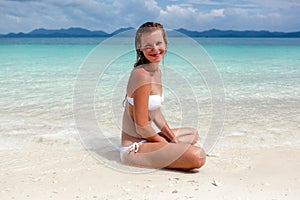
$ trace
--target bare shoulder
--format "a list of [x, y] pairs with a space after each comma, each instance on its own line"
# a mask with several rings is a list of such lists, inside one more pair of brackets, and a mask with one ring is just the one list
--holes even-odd
[[136, 81], [146, 82], [150, 81], [151, 77], [150, 78], [149, 72], [147, 72], [144, 68], [140, 67], [137, 67], [133, 69], [131, 73], [130, 78], [135, 80]]
[[151, 84], [151, 77], [150, 77], [148, 72], [142, 68], [134, 68], [131, 73], [128, 84], [127, 89], [127, 93], [130, 97], [134, 91], [139, 88], [146, 85]]

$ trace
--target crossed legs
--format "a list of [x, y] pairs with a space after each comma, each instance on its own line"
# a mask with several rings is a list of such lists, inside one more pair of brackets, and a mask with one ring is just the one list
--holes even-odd
[[193, 145], [198, 141], [199, 136], [196, 130], [191, 128], [179, 128], [173, 129], [174, 135], [175, 133], [177, 143], [168, 143], [168, 144], [156, 142], [149, 142], [141, 144], [139, 148], [138, 152], [129, 152], [124, 155], [123, 163], [126, 164], [136, 166], [154, 168], [169, 168], [187, 170], [199, 168], [203, 166], [206, 159], [206, 155], [204, 151], [199, 147]]

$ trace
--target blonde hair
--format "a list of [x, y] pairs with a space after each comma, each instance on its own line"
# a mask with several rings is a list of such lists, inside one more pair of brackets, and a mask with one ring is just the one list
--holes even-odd
[[144, 56], [143, 52], [139, 49], [139, 45], [141, 44], [141, 38], [144, 33], [150, 33], [159, 30], [161, 30], [165, 44], [167, 45], [167, 40], [165, 31], [163, 25], [159, 24], [161, 23], [153, 22], [147, 22], [143, 24], [138, 28], [138, 29], [135, 36], [135, 45], [137, 56], [136, 62], [134, 65], [134, 67], [136, 67], [142, 64], [148, 64], [149, 62], [145, 56]]

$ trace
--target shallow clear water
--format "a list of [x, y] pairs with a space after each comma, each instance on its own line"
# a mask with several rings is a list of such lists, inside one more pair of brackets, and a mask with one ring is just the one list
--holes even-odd
[[[296, 144], [300, 142], [299, 134], [300, 108], [300, 39], [244, 38], [197, 38], [196, 40], [210, 56], [222, 80], [225, 97], [226, 113], [221, 138], [232, 140], [229, 145], [243, 146]], [[78, 126], [75, 122], [73, 108], [74, 87], [78, 72], [88, 56], [103, 39], [99, 38], [12, 38], [6, 39], [0, 38], [0, 128], [1, 148], [15, 148], [25, 145], [27, 136], [33, 136], [34, 142], [42, 140], [46, 137], [60, 138], [64, 143], [75, 138]], [[196, 68], [181, 55], [176, 54], [177, 50], [192, 53], [196, 51], [188, 45], [179, 41], [171, 45], [162, 67], [165, 95], [165, 102], [163, 110], [172, 126], [195, 124], [202, 135], [207, 134], [213, 116], [212, 111], [213, 107], [210, 86], [206, 81], [205, 74], [197, 72]], [[125, 93], [126, 82], [136, 56], [133, 50], [115, 58], [97, 80], [94, 103], [95, 113], [99, 126], [113, 136], [119, 137], [120, 120], [122, 113], [122, 103]], [[120, 43], [103, 46], [107, 54], [113, 55], [116, 50], [125, 47], [132, 49], [132, 42], [120, 39]], [[182, 111], [180, 100], [190, 103], [191, 107], [186, 109], [190, 115], [185, 115]], [[98, 60], [101, 69], [101, 62], [105, 55], [99, 55]], [[202, 60], [195, 55], [195, 60]], [[60, 142], [56, 138], [53, 142]]]

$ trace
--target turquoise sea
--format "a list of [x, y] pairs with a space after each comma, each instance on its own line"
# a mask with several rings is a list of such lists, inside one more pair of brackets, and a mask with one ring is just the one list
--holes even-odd
[[[193, 40], [207, 53], [222, 81], [218, 83], [224, 93], [225, 114], [220, 127], [221, 131], [218, 137], [219, 141], [226, 140], [231, 142], [219, 144], [224, 146], [239, 147], [268, 146], [295, 145], [300, 143], [300, 38], [194, 38]], [[0, 149], [10, 149], [30, 147], [35, 144], [45, 143], [50, 145], [61, 144], [68, 146], [78, 142], [78, 126], [74, 119], [74, 99], [74, 89], [78, 76], [79, 71], [85, 64], [92, 51], [105, 39], [101, 38], [0, 38]], [[184, 125], [192, 121], [203, 136], [207, 135], [213, 116], [213, 103], [210, 88], [212, 83], [206, 81], [205, 74], [198, 73], [189, 61], [184, 59], [187, 55], [177, 55], [175, 51], [197, 52], [192, 48], [199, 48], [188, 46], [179, 39], [177, 43], [171, 44], [162, 67], [163, 77], [165, 92], [165, 106], [164, 111], [169, 121], [172, 126]], [[106, 66], [101, 66], [101, 62], [106, 59], [108, 55], [114, 55], [117, 49], [133, 49], [132, 43], [121, 39], [118, 43], [108, 43], [100, 48], [105, 48], [105, 54], [98, 54], [99, 69], [105, 69], [105, 73], [99, 77], [95, 91], [94, 108], [99, 127], [105, 132], [107, 137], [119, 137], [120, 131], [120, 117], [122, 113], [122, 103], [125, 93], [126, 80], [135, 60], [135, 55], [133, 51], [126, 52], [122, 55], [118, 55]], [[190, 107], [186, 108], [183, 114], [179, 101], [189, 102]], [[201, 55], [193, 55], [193, 59], [201, 63]], [[89, 83], [88, 74], [87, 79], [79, 84]], [[194, 106], [196, 101], [200, 105], [196, 110]], [[194, 123], [196, 114], [198, 118]], [[184, 83], [180, 82], [181, 77]]]

